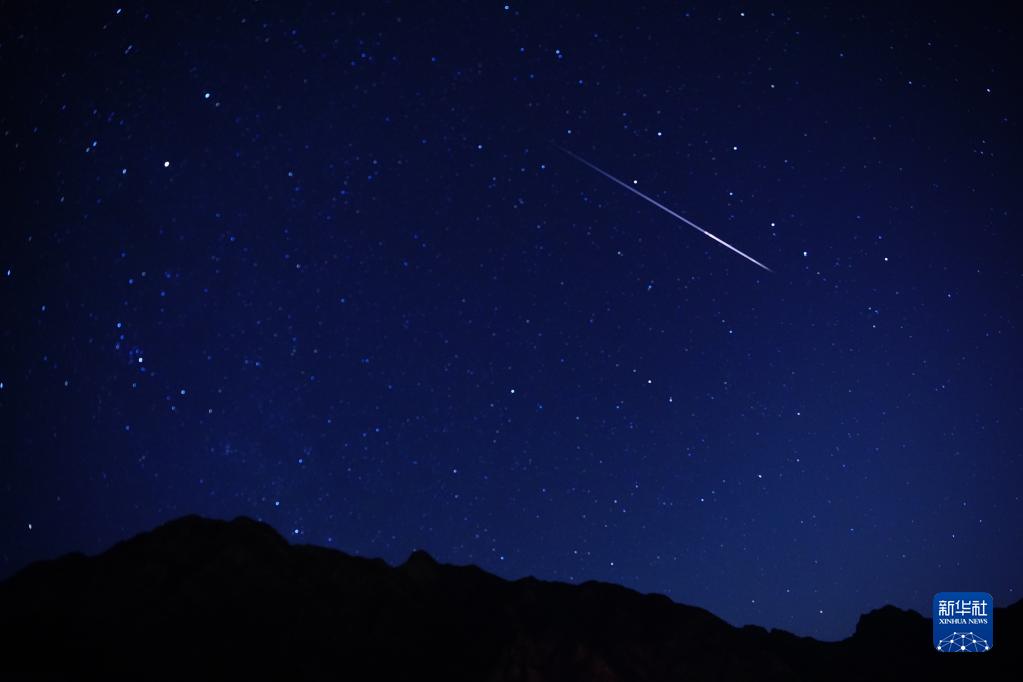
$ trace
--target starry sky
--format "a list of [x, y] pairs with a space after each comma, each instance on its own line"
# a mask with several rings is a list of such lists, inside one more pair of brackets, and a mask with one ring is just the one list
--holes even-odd
[[[928, 613], [935, 591], [984, 590], [1001, 606], [1020, 598], [1023, 560], [1020, 225], [1020, 45], [1009, 16], [997, 9], [801, 4], [314, 3], [229, 1], [218, 3], [6, 3], [1, 23], [3, 228], [0, 232], [0, 576], [73, 549], [91, 552], [185, 513], [262, 518], [291, 539], [400, 563], [417, 547], [448, 563], [473, 563], [504, 577], [612, 581], [706, 608], [735, 624], [754, 623], [827, 639], [851, 635], [859, 614], [887, 603]], [[559, 150], [561, 146], [765, 263], [766, 272]]]

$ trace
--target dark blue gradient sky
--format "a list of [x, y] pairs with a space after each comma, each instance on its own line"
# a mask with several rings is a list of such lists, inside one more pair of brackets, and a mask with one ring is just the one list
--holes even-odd
[[[292, 539], [398, 562], [419, 547], [450, 563], [474, 563], [505, 577], [612, 581], [706, 608], [736, 624], [755, 623], [824, 638], [849, 636], [860, 613], [888, 602], [927, 613], [938, 590], [984, 590], [1002, 606], [1020, 597], [1023, 559], [1020, 218], [1020, 45], [1012, 17], [982, 6], [945, 10], [877, 5], [445, 3], [7, 4], [2, 22], [4, 227], [0, 236], [0, 419], [0, 575], [70, 550], [100, 551], [119, 539], [185, 513], [263, 518]], [[557, 144], [580, 155], [770, 266], [770, 275], [560, 152]]]

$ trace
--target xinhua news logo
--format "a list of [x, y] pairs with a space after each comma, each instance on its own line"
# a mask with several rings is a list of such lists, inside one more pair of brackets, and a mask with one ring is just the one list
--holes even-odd
[[949, 653], [971, 653], [986, 652], [993, 647], [994, 606], [992, 595], [984, 592], [941, 592], [934, 596], [932, 605], [933, 643], [937, 651]]

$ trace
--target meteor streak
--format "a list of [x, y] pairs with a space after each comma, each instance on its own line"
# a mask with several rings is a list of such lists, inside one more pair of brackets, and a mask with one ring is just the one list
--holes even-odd
[[774, 273], [771, 269], [708, 231], [619, 179], [571, 151], [562, 147], [555, 145], [566, 154], [657, 207], [746, 259], [766, 271]]

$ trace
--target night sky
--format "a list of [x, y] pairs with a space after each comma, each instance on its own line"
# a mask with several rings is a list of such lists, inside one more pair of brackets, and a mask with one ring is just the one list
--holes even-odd
[[[5, 3], [0, 21], [3, 206], [0, 252], [0, 576], [71, 550], [94, 551], [183, 514], [264, 519], [290, 539], [399, 563], [418, 547], [446, 563], [473, 563], [504, 577], [612, 581], [706, 608], [735, 624], [754, 623], [833, 640], [851, 634], [859, 614], [889, 602], [928, 614], [935, 591], [983, 590], [1004, 606], [1023, 593], [1022, 239], [1019, 230], [1021, 74], [1016, 20], [990, 7], [848, 5], [455, 3], [229, 3]], [[564, 147], [767, 265], [769, 273], [562, 152]]]

